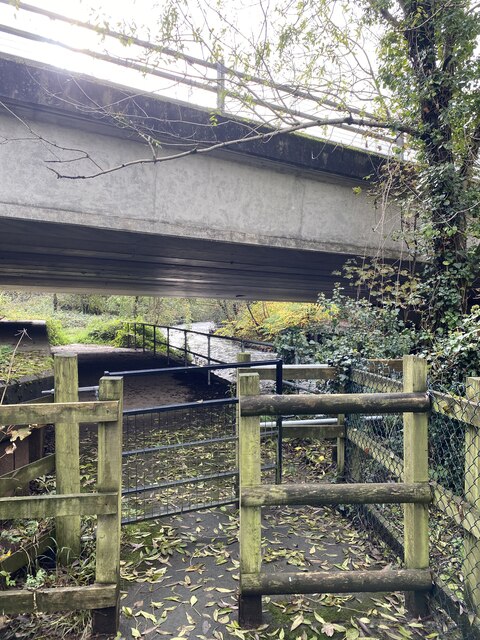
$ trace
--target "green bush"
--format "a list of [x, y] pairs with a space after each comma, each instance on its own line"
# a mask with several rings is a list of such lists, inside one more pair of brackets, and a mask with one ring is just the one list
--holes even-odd
[[119, 346], [117, 343], [117, 335], [124, 330], [124, 321], [118, 319], [110, 320], [94, 319], [89, 323], [83, 336], [82, 337], [82, 341], [86, 343], [101, 344], [105, 344]]
[[69, 342], [63, 326], [59, 320], [51, 318], [48, 318], [46, 321], [47, 334], [50, 345], [55, 346], [59, 345], [68, 344]]

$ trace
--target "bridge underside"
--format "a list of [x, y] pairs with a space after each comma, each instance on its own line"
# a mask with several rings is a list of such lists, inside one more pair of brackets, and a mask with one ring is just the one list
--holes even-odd
[[111, 294], [203, 297], [290, 301], [315, 301], [319, 292], [331, 293], [335, 282], [342, 279], [333, 275], [352, 255], [222, 242], [174, 236], [164, 236], [36, 221], [2, 218], [0, 222], [0, 284], [2, 288]]

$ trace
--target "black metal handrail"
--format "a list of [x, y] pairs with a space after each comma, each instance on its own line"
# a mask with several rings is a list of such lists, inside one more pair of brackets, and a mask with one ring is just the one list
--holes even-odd
[[[211, 352], [211, 340], [221, 340], [240, 344], [242, 350], [247, 346], [256, 346], [274, 350], [273, 344], [268, 342], [250, 339], [238, 338], [227, 336], [220, 336], [183, 327], [178, 327], [140, 322], [132, 322], [130, 321], [125, 323], [127, 327], [128, 343], [128, 347], [140, 348], [145, 352], [149, 346], [149, 342], [151, 342], [150, 349], [156, 357], [157, 345], [163, 345], [166, 349], [166, 356], [169, 364], [172, 352], [177, 352], [180, 356], [183, 354], [184, 363], [187, 364], [189, 355], [192, 356], [205, 359], [208, 364], [215, 363], [223, 363], [224, 361], [212, 357]], [[207, 338], [207, 354], [201, 354], [188, 348], [188, 334], [193, 334], [203, 336]], [[172, 346], [170, 336], [171, 332], [178, 332], [183, 333], [184, 338], [183, 345]], [[154, 331], [152, 337], [147, 336], [146, 327]], [[159, 331], [166, 331], [166, 335], [161, 333], [162, 338], [158, 336]], [[133, 345], [131, 343], [131, 336], [133, 339]], [[133, 330], [129, 330], [132, 326]]]
[[161, 325], [155, 325], [147, 323], [140, 323], [150, 327], [156, 326], [157, 328], [174, 330], [183, 332], [185, 331], [189, 333], [206, 336], [210, 336], [212, 339], [216, 339], [236, 342], [240, 342], [241, 344], [245, 344], [269, 347], [273, 349], [274, 347], [273, 343], [262, 341], [244, 338], [237, 338], [230, 336], [223, 336], [182, 327], [171, 326]]
[[156, 375], [168, 372], [182, 372], [207, 371], [233, 369], [240, 369], [271, 365], [277, 365], [277, 380], [278, 382], [279, 371], [282, 371], [283, 360], [276, 357], [276, 359], [245, 362], [223, 363], [211, 365], [197, 365], [174, 367], [165, 367], [153, 369], [148, 369], [117, 371], [113, 372], [107, 371], [103, 372], [105, 376], [120, 376], [127, 377], [131, 376]]
[[238, 403], [238, 398], [229, 398], [200, 401], [185, 403], [165, 405], [154, 407], [134, 409], [124, 410], [123, 413], [124, 416], [131, 416], [157, 413], [161, 413], [179, 410], [194, 408], [217, 406], [229, 405]]

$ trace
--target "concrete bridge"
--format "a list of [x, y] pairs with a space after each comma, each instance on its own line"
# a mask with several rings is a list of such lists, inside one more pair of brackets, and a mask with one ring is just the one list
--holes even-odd
[[[349, 257], [379, 254], [396, 258], [400, 248], [388, 237], [399, 221], [396, 209], [377, 210], [365, 191], [367, 176], [375, 176], [385, 159], [380, 156], [298, 135], [280, 135], [263, 141], [239, 143], [231, 147], [154, 165], [140, 164], [92, 179], [58, 179], [50, 168], [74, 177], [150, 156], [144, 137], [151, 133], [162, 141], [159, 156], [245, 137], [252, 124], [219, 117], [212, 127], [211, 113], [150, 95], [135, 95], [131, 90], [25, 61], [5, 57], [0, 60], [0, 250], [0, 287], [66, 291], [156, 295], [198, 296], [307, 301], [315, 300], [319, 291], [330, 292], [337, 278], [331, 275]], [[353, 192], [357, 186], [364, 188], [360, 194]]]

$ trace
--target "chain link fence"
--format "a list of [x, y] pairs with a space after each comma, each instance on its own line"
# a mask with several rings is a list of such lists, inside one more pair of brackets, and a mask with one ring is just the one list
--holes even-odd
[[[429, 384], [433, 408], [429, 423], [429, 474], [433, 497], [430, 513], [430, 565], [433, 571], [436, 585], [433, 596], [433, 605], [442, 607], [457, 624], [457, 629], [465, 639], [480, 639], [480, 486], [480, 395], [478, 381], [469, 379], [466, 384], [460, 385], [454, 391], [445, 389], [434, 383]], [[403, 415], [371, 416], [347, 416], [346, 480], [350, 482], [395, 482], [403, 479]], [[400, 505], [364, 505], [351, 510], [365, 525], [377, 532], [396, 556], [403, 557], [403, 511]], [[349, 392], [388, 392], [401, 391], [403, 387], [401, 373], [370, 365], [365, 370], [357, 369], [352, 372]], [[459, 636], [445, 634], [442, 638]]]

